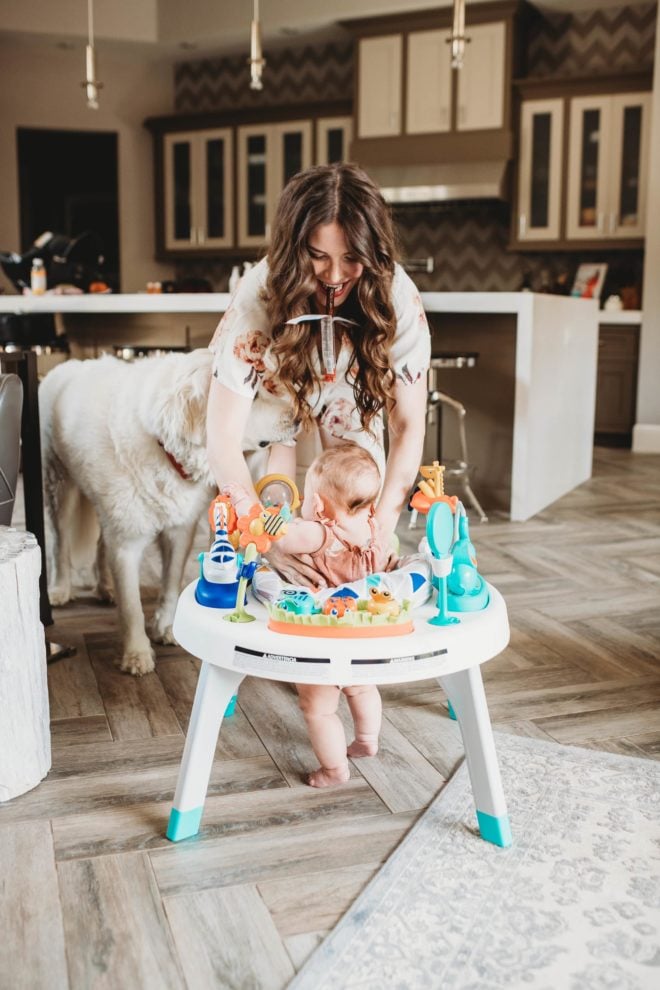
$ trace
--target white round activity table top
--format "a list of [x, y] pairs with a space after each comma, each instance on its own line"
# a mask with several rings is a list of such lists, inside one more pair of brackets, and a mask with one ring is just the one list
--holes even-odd
[[185, 588], [179, 599], [173, 625], [173, 636], [186, 651], [205, 662], [243, 674], [281, 681], [318, 684], [329, 683], [344, 686], [372, 683], [387, 684], [439, 677], [482, 664], [499, 654], [509, 643], [509, 627], [506, 606], [498, 591], [489, 584], [490, 600], [486, 608], [478, 612], [452, 613], [461, 619], [459, 623], [446, 626], [431, 626], [427, 620], [438, 612], [434, 600], [412, 611], [414, 632], [397, 636], [340, 639], [318, 636], [287, 635], [268, 629], [268, 611], [249, 592], [246, 607], [256, 620], [249, 623], [233, 623], [222, 619], [229, 611], [202, 606], [195, 601], [195, 580]]

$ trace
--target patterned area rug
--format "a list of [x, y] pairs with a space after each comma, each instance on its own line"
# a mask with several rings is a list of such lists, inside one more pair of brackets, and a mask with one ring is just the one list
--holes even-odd
[[463, 765], [292, 983], [289, 990], [371, 990], [488, 990], [502, 987], [535, 990], [635, 990], [660, 986], [660, 763], [497, 734], [496, 741], [515, 845], [501, 850], [478, 837], [467, 767]]

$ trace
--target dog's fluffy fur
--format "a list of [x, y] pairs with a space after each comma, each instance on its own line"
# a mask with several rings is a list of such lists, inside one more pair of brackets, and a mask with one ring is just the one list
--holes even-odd
[[[213, 494], [213, 480], [207, 463], [205, 416], [211, 369], [211, 353], [205, 349], [186, 354], [171, 354], [128, 363], [108, 356], [95, 360], [65, 362], [47, 375], [39, 390], [45, 498], [51, 561], [50, 603], [60, 606], [71, 599], [71, 553], [85, 521], [85, 500], [93, 505], [100, 527], [96, 564], [98, 598], [110, 600], [113, 593], [119, 609], [122, 639], [121, 670], [140, 675], [154, 669], [154, 653], [146, 632], [140, 597], [139, 574], [143, 551], [154, 540], [158, 541], [164, 567], [159, 603], [149, 631], [154, 642], [173, 643], [171, 627], [185, 563], [189, 554], [195, 529]], [[164, 452], [169, 452], [190, 477], [182, 478]]]

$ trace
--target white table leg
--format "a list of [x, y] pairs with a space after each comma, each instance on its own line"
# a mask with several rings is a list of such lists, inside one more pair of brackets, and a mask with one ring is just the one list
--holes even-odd
[[462, 735], [475, 803], [480, 832], [484, 839], [500, 846], [510, 846], [512, 841], [510, 827], [481, 673], [479, 665], [437, 679], [445, 691], [456, 716]]
[[203, 662], [200, 671], [172, 809], [166, 834], [171, 841], [178, 841], [198, 833], [220, 727], [228, 705], [244, 676], [238, 672]]

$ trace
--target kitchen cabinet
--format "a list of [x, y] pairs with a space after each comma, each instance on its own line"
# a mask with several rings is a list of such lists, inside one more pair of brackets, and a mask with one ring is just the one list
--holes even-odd
[[564, 101], [561, 97], [544, 100], [527, 100], [522, 103], [520, 119], [520, 142], [518, 188], [518, 240], [523, 241], [559, 239], [561, 228], [562, 168], [563, 158]]
[[570, 115], [566, 233], [568, 239], [592, 240], [638, 238], [643, 236], [648, 163], [648, 139], [650, 108], [650, 93], [639, 93], [575, 97], [570, 100]]
[[515, 249], [575, 249], [643, 247], [649, 160], [649, 123], [651, 94], [645, 87], [651, 83], [650, 74], [640, 73], [600, 80], [591, 79], [566, 81], [521, 80], [515, 85], [520, 94], [517, 176], [511, 247]]
[[[466, 30], [470, 40], [465, 52], [463, 68], [459, 71], [452, 71], [448, 28], [403, 32], [359, 39], [358, 50], [357, 135], [360, 139], [449, 132], [500, 129], [504, 128], [507, 24], [504, 20], [492, 23], [470, 25]], [[457, 105], [455, 120], [451, 120], [455, 88]], [[405, 121], [402, 111], [405, 93]], [[404, 70], [404, 43], [406, 54]]]
[[406, 133], [411, 134], [435, 132], [440, 133], [449, 131], [451, 126], [452, 92], [452, 76], [450, 47], [447, 43], [447, 30], [423, 30], [409, 33], [407, 40], [407, 78]]
[[403, 38], [401, 33], [360, 39], [358, 48], [357, 134], [363, 138], [399, 136], [402, 129], [402, 68]]
[[465, 31], [470, 40], [466, 47], [462, 69], [457, 72], [457, 130], [464, 131], [499, 129], [504, 126], [506, 33], [506, 24], [501, 21], [492, 23], [472, 25]]
[[189, 132], [165, 134], [163, 147], [164, 185], [164, 237], [166, 249], [180, 251], [231, 247], [233, 243], [233, 189], [232, 178], [233, 156], [233, 136], [230, 128], [221, 128]]
[[625, 325], [601, 323], [599, 331], [599, 341], [595, 425], [596, 441], [624, 444], [630, 443], [635, 419], [640, 325]]
[[312, 125], [311, 120], [298, 120], [289, 122], [265, 125], [257, 124], [237, 127], [237, 171], [238, 247], [259, 247], [268, 242], [279, 195], [284, 186], [293, 175], [311, 165]]
[[353, 121], [351, 116], [343, 116], [341, 117], [327, 117], [319, 118], [316, 122], [316, 164], [320, 165], [349, 160], [349, 149], [352, 137], [352, 129]]

